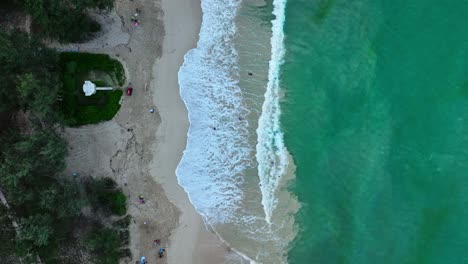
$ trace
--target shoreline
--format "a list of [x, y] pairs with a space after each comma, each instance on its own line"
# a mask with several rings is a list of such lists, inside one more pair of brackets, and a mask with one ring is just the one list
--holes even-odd
[[[153, 100], [161, 115], [161, 123], [157, 133], [157, 148], [150, 175], [155, 175], [157, 181], [161, 183], [169, 198], [181, 211], [178, 227], [171, 233], [170, 252], [189, 252], [192, 254], [168, 254], [168, 263], [193, 263], [208, 264], [223, 263], [231, 254], [236, 255], [226, 244], [222, 242], [214, 232], [209, 231], [202, 217], [195, 209], [183, 187], [179, 185], [175, 172], [186, 146], [189, 125], [188, 114], [186, 107], [180, 96], [178, 73], [184, 61], [184, 57], [187, 52], [197, 46], [202, 18], [201, 2], [189, 0], [162, 0], [162, 7], [164, 11], [164, 24], [166, 32], [163, 44], [163, 50], [161, 58], [157, 60], [153, 68], [154, 84], [154, 95]], [[164, 168], [156, 165], [157, 164], [165, 164]], [[161, 102], [158, 98], [164, 98]]]

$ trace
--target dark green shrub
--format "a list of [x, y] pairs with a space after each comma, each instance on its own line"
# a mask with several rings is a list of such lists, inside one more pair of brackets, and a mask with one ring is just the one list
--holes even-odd
[[129, 240], [130, 236], [128, 229], [124, 229], [126, 230], [120, 230], [119, 233], [119, 237], [121, 242], [121, 246], [127, 246], [129, 244]]
[[111, 178], [103, 178], [99, 179], [91, 179], [86, 183], [86, 187], [88, 195], [90, 199], [91, 205], [95, 211], [100, 210], [104, 212], [104, 213], [113, 214], [121, 216], [126, 214], [126, 197]]
[[131, 252], [129, 248], [122, 248], [124, 249], [120, 249], [119, 254], [120, 258], [131, 258], [132, 256]]
[[88, 236], [87, 241], [86, 240], [88, 246], [96, 256], [95, 263], [100, 264], [114, 264], [118, 263], [120, 256], [120, 244], [119, 235], [117, 231], [113, 229], [105, 228], [107, 229], [100, 229], [92, 231]]
[[111, 208], [112, 208], [112, 212], [117, 215], [121, 216], [126, 214], [126, 197], [123, 193], [123, 192], [119, 190], [120, 191], [115, 192]]
[[89, 10], [94, 8], [105, 9], [110, 9], [113, 5], [113, 0], [97, 1], [96, 0], [90, 1], [75, 0], [65, 1], [35, 0], [17, 0], [23, 9], [32, 16], [33, 33], [44, 37], [48, 37], [63, 42], [81, 42], [90, 39], [94, 34], [100, 30], [100, 25], [87, 14]]
[[130, 225], [131, 219], [132, 218], [131, 215], [126, 215], [125, 217], [121, 219], [114, 222], [113, 225], [114, 227], [122, 229], [126, 229]]
[[2, 241], [0, 244], [0, 261], [2, 257], [6, 257], [14, 254], [15, 250], [15, 232], [14, 228], [12, 224], [12, 220], [9, 216], [9, 211], [0, 202], [0, 237]]

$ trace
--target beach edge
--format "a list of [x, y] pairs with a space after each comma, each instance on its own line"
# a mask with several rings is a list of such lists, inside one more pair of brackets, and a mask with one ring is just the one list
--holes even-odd
[[162, 56], [155, 63], [153, 67], [153, 102], [158, 108], [161, 118], [161, 123], [157, 133], [157, 144], [153, 162], [150, 166], [151, 175], [162, 185], [170, 201], [174, 203], [181, 212], [178, 225], [171, 235], [168, 258], [168, 263], [223, 263], [231, 253], [228, 247], [213, 233], [208, 230], [201, 216], [190, 202], [187, 194], [179, 184], [175, 172], [187, 143], [187, 134], [189, 126], [188, 113], [185, 105], [180, 97], [178, 77], [178, 72], [184, 61], [185, 54], [190, 50], [196, 47], [202, 19], [201, 1], [197, 0], [162, 0], [162, 8], [164, 12], [164, 25], [166, 34], [164, 38]]

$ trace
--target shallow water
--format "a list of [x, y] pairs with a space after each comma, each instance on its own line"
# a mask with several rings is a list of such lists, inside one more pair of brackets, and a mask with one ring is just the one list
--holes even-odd
[[[282, 183], [280, 178], [287, 168], [287, 153], [274, 148], [281, 138], [270, 133], [272, 128], [278, 128], [278, 113], [270, 113], [261, 120], [262, 112], [265, 102], [278, 104], [279, 97], [265, 92], [279, 88], [269, 82], [268, 76], [278, 74], [278, 69], [272, 73], [268, 65], [279, 65], [279, 60], [271, 50], [273, 10], [274, 6], [272, 2], [254, 1], [234, 1], [209, 0], [202, 2], [203, 19], [198, 46], [186, 55], [184, 64], [180, 70], [179, 77], [182, 98], [188, 108], [190, 124], [187, 147], [177, 170], [178, 182], [184, 187], [196, 209], [225, 242], [249, 259], [262, 263], [284, 263], [288, 244], [293, 237], [293, 219], [291, 215], [295, 208], [277, 199], [278, 195], [285, 195], [276, 191]], [[262, 134], [266, 129], [256, 130], [259, 126], [268, 128], [268, 133]], [[282, 32], [282, 25], [276, 25], [276, 32]], [[280, 173], [272, 174], [270, 168], [274, 168]], [[262, 146], [259, 153], [258, 145]]]

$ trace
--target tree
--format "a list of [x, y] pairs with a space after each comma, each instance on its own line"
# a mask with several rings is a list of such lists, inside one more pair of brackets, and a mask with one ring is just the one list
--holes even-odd
[[94, 179], [90, 178], [85, 183], [87, 194], [94, 211], [100, 211], [106, 215], [115, 214], [121, 216], [126, 214], [126, 197], [121, 190], [117, 187], [116, 182], [109, 178], [104, 178]]
[[2, 242], [0, 244], [0, 261], [4, 257], [8, 256], [14, 253], [15, 245], [15, 230], [12, 224], [12, 221], [9, 210], [0, 202], [0, 237]]
[[28, 201], [32, 203], [37, 203], [37, 192], [31, 191], [46, 186], [55, 180], [53, 176], [65, 168], [66, 145], [63, 139], [50, 130], [43, 130], [34, 133], [28, 137], [10, 133], [9, 135], [2, 138], [1, 143], [3, 147], [0, 153], [0, 183], [7, 193], [10, 194], [10, 198], [13, 203], [20, 204]]
[[15, 143], [20, 142], [19, 136], [13, 133], [9, 133], [9, 134], [3, 137], [1, 143], [2, 147], [2, 151], [0, 156], [1, 160], [0, 165], [0, 181], [2, 185], [5, 189], [7, 191], [17, 188], [21, 181], [26, 177], [30, 176], [34, 165], [32, 159], [24, 159], [25, 155], [23, 155], [25, 146], [21, 146], [21, 144], [16, 145]]
[[0, 32], [0, 73], [0, 112], [10, 111], [24, 108], [28, 108], [43, 115], [56, 98], [57, 91], [61, 84], [59, 78], [58, 55], [53, 51], [44, 47], [37, 39], [31, 38], [24, 32], [15, 31], [10, 33]]
[[113, 7], [114, 0], [72, 0], [68, 1], [56, 0], [19, 0], [23, 7], [33, 18], [34, 23], [40, 28], [37, 31], [44, 35], [58, 40], [62, 42], [76, 42], [84, 40], [93, 33], [100, 30], [99, 24], [90, 18], [87, 12], [92, 9], [109, 10]]
[[49, 215], [43, 214], [39, 214], [20, 219], [20, 227], [19, 231], [18, 236], [19, 241], [23, 243], [25, 242], [30, 243], [34, 245], [39, 247], [48, 245], [50, 237], [52, 236], [54, 228], [52, 226], [52, 219]]
[[118, 263], [119, 257], [119, 249], [121, 245], [118, 233], [115, 229], [105, 228], [107, 229], [102, 229], [94, 230], [90, 235], [87, 240], [88, 247], [98, 256], [95, 263], [102, 264], [111, 264]]
[[[29, 110], [37, 117], [42, 120], [51, 110], [57, 96], [58, 88], [58, 81], [54, 81], [48, 80], [47, 83], [43, 83], [39, 80], [31, 73], [24, 73], [26, 74], [19, 75], [17, 84], [16, 89], [18, 93], [18, 102], [20, 106], [23, 110]], [[50, 78], [54, 78], [52, 75]]]
[[50, 213], [54, 215], [58, 219], [62, 219], [74, 217], [80, 215], [81, 209], [85, 204], [82, 198], [80, 197], [78, 189], [73, 183], [64, 181], [46, 188], [47, 189], [42, 190], [39, 196], [39, 205], [42, 210], [46, 210]]
[[73, 0], [71, 4], [80, 10], [84, 10], [92, 8], [95, 8], [103, 10], [109, 9], [113, 8], [114, 0]]

